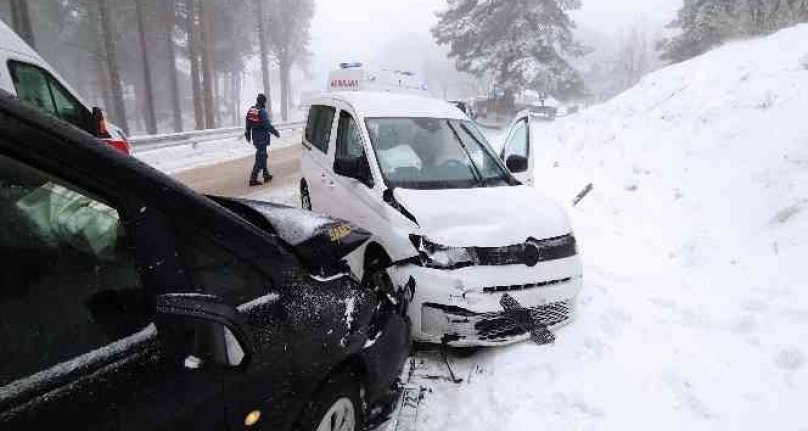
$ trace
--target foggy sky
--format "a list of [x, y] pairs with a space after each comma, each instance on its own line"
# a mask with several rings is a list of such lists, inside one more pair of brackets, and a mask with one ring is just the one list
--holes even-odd
[[[310, 69], [313, 75], [308, 86], [324, 87], [327, 73], [343, 61], [362, 61], [379, 67], [406, 68], [422, 73], [426, 60], [425, 53], [436, 55], [446, 51], [436, 47], [428, 30], [436, 23], [435, 12], [442, 10], [446, 4], [444, 0], [316, 0], [316, 13], [312, 22], [311, 37], [311, 50], [314, 54]], [[615, 35], [626, 26], [639, 19], [643, 19], [653, 26], [661, 26], [674, 18], [683, 0], [583, 0], [583, 7], [572, 15], [580, 27], [588, 27], [606, 35]]]

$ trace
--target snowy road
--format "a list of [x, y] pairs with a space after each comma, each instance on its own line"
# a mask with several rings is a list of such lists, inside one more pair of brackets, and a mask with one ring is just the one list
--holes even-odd
[[223, 196], [255, 198], [290, 205], [298, 205], [297, 190], [300, 178], [299, 167], [301, 131], [282, 131], [282, 139], [274, 139], [270, 148], [268, 164], [274, 178], [271, 184], [258, 187], [248, 187], [247, 182], [254, 160], [254, 149], [250, 144], [240, 139], [233, 139], [206, 142], [202, 144], [167, 148], [147, 152], [135, 153], [136, 157], [162, 171], [167, 173], [200, 193]]

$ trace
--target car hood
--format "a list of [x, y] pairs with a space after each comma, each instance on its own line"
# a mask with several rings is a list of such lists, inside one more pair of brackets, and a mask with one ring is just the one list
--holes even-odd
[[395, 200], [414, 215], [419, 227], [415, 233], [424, 236], [433, 242], [448, 246], [465, 247], [469, 246], [496, 247], [520, 243], [529, 238], [542, 239], [566, 235], [572, 231], [566, 211], [556, 203], [531, 187], [520, 186], [467, 189], [424, 190], [394, 189]]
[[333, 266], [362, 245], [371, 237], [370, 233], [344, 221], [297, 208], [255, 200], [214, 197], [210, 198], [244, 218], [253, 225], [278, 235], [281, 240], [292, 247], [304, 265], [309, 269]]

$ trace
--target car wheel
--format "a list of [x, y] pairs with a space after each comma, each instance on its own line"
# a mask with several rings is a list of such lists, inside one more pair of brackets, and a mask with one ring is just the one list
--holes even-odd
[[303, 417], [299, 427], [300, 431], [359, 431], [364, 429], [364, 413], [360, 396], [360, 388], [359, 381], [353, 373], [343, 372], [329, 378], [304, 409]]
[[312, 210], [311, 199], [307, 185], [306, 180], [301, 180], [300, 185], [300, 190], [301, 208], [308, 210]]

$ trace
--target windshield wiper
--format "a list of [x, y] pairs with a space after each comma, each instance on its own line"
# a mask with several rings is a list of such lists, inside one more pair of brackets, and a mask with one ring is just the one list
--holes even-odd
[[447, 124], [457, 140], [464, 153], [466, 154], [467, 158], [471, 165], [473, 174], [478, 185], [483, 187], [487, 187], [485, 180], [475, 163], [467, 147], [452, 123], [447, 120]]

